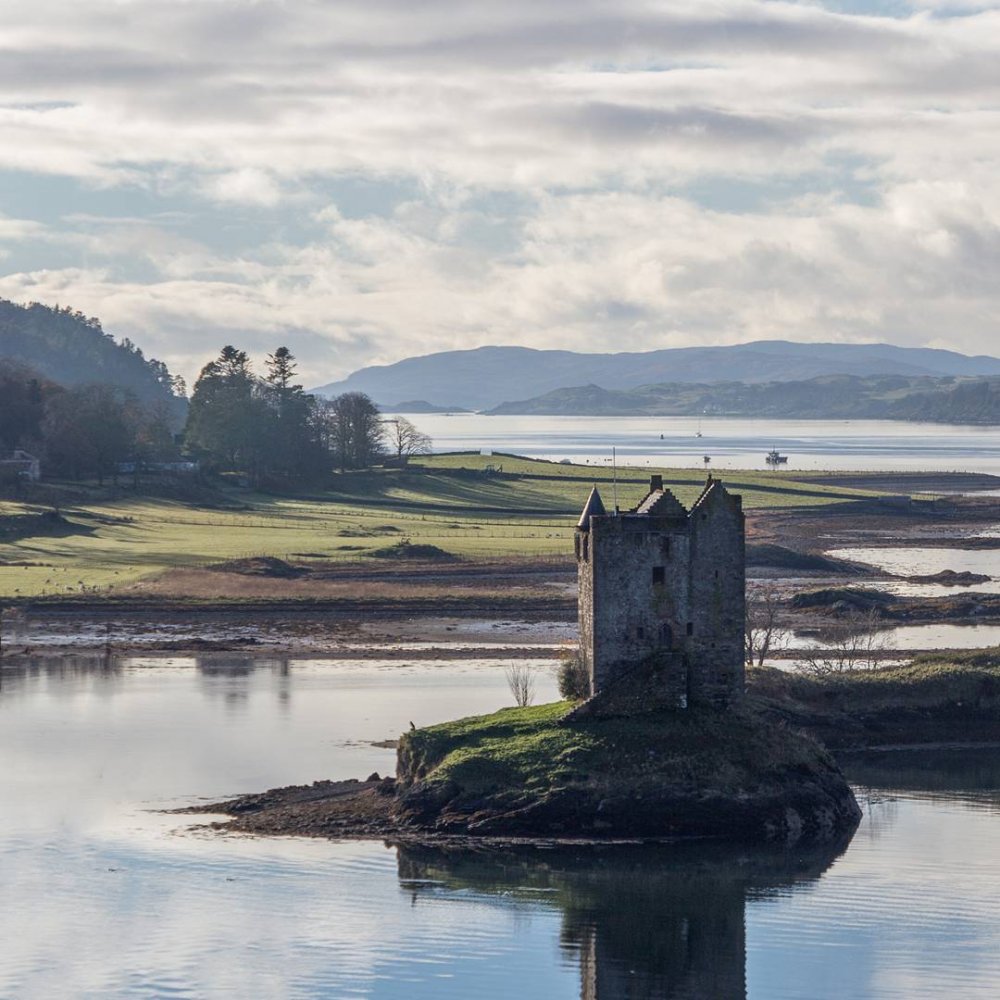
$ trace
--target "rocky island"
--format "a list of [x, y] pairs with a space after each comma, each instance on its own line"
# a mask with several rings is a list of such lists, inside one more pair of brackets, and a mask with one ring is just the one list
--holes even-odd
[[596, 487], [585, 505], [574, 537], [579, 577], [580, 653], [564, 669], [580, 700], [515, 709], [411, 731], [398, 740], [396, 778], [371, 777], [365, 782], [325, 782], [282, 789], [198, 808], [234, 815], [230, 828], [261, 833], [291, 833], [335, 837], [384, 837], [407, 843], [476, 838], [567, 840], [656, 839], [711, 837], [748, 841], [831, 840], [854, 828], [862, 815], [853, 794], [832, 757], [812, 738], [746, 701], [744, 659], [744, 519], [740, 500], [712, 478], [689, 512], [654, 475], [647, 495], [633, 510], [608, 512]]

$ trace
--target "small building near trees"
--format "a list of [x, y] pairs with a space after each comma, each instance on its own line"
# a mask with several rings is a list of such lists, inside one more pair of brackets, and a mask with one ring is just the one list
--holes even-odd
[[25, 451], [17, 449], [0, 458], [0, 482], [24, 481], [37, 482], [41, 477], [41, 464], [38, 458]]

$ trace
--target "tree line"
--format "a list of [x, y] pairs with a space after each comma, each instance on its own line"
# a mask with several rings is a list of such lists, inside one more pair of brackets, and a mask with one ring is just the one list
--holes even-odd
[[200, 372], [187, 407], [186, 423], [181, 431], [173, 399], [142, 399], [131, 389], [103, 383], [66, 387], [17, 362], [0, 360], [0, 453], [22, 448], [42, 459], [46, 474], [69, 478], [116, 479], [124, 468], [139, 470], [154, 463], [171, 463], [183, 458], [195, 459], [206, 472], [239, 472], [251, 485], [278, 488], [321, 483], [334, 469], [343, 471], [367, 468], [388, 458], [400, 461], [430, 450], [430, 439], [404, 418], [384, 419], [368, 395], [352, 392], [328, 400], [306, 393], [297, 379], [295, 358], [285, 346], [268, 355], [261, 375], [256, 374], [246, 352], [228, 346]]
[[384, 420], [376, 404], [364, 393], [349, 392], [329, 400], [306, 393], [296, 379], [295, 359], [287, 347], [280, 347], [266, 357], [263, 375], [257, 376], [246, 352], [226, 345], [218, 357], [201, 370], [192, 393], [185, 432], [186, 448], [211, 469], [242, 472], [254, 485], [282, 482], [290, 484], [315, 482], [326, 477], [333, 468], [342, 471], [367, 468], [390, 456], [400, 460], [430, 450], [430, 439], [404, 418]]
[[172, 398], [141, 399], [132, 389], [101, 383], [68, 387], [49, 380], [30, 367], [10, 360], [0, 360], [0, 453], [22, 449], [42, 459], [47, 474], [70, 479], [95, 478], [100, 482], [117, 477], [123, 462], [135, 466], [154, 461], [171, 461], [179, 458], [179, 445], [174, 433], [176, 410]]

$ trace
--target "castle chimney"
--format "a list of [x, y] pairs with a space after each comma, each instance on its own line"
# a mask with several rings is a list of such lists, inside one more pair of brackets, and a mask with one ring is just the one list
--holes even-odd
[[663, 488], [663, 478], [661, 474], [652, 474], [650, 478], [650, 492], [664, 489]]

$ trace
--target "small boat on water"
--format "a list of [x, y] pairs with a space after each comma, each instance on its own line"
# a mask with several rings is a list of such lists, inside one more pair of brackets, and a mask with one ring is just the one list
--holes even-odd
[[788, 456], [782, 455], [777, 449], [773, 449], [765, 456], [765, 460], [768, 465], [773, 468], [788, 463]]

